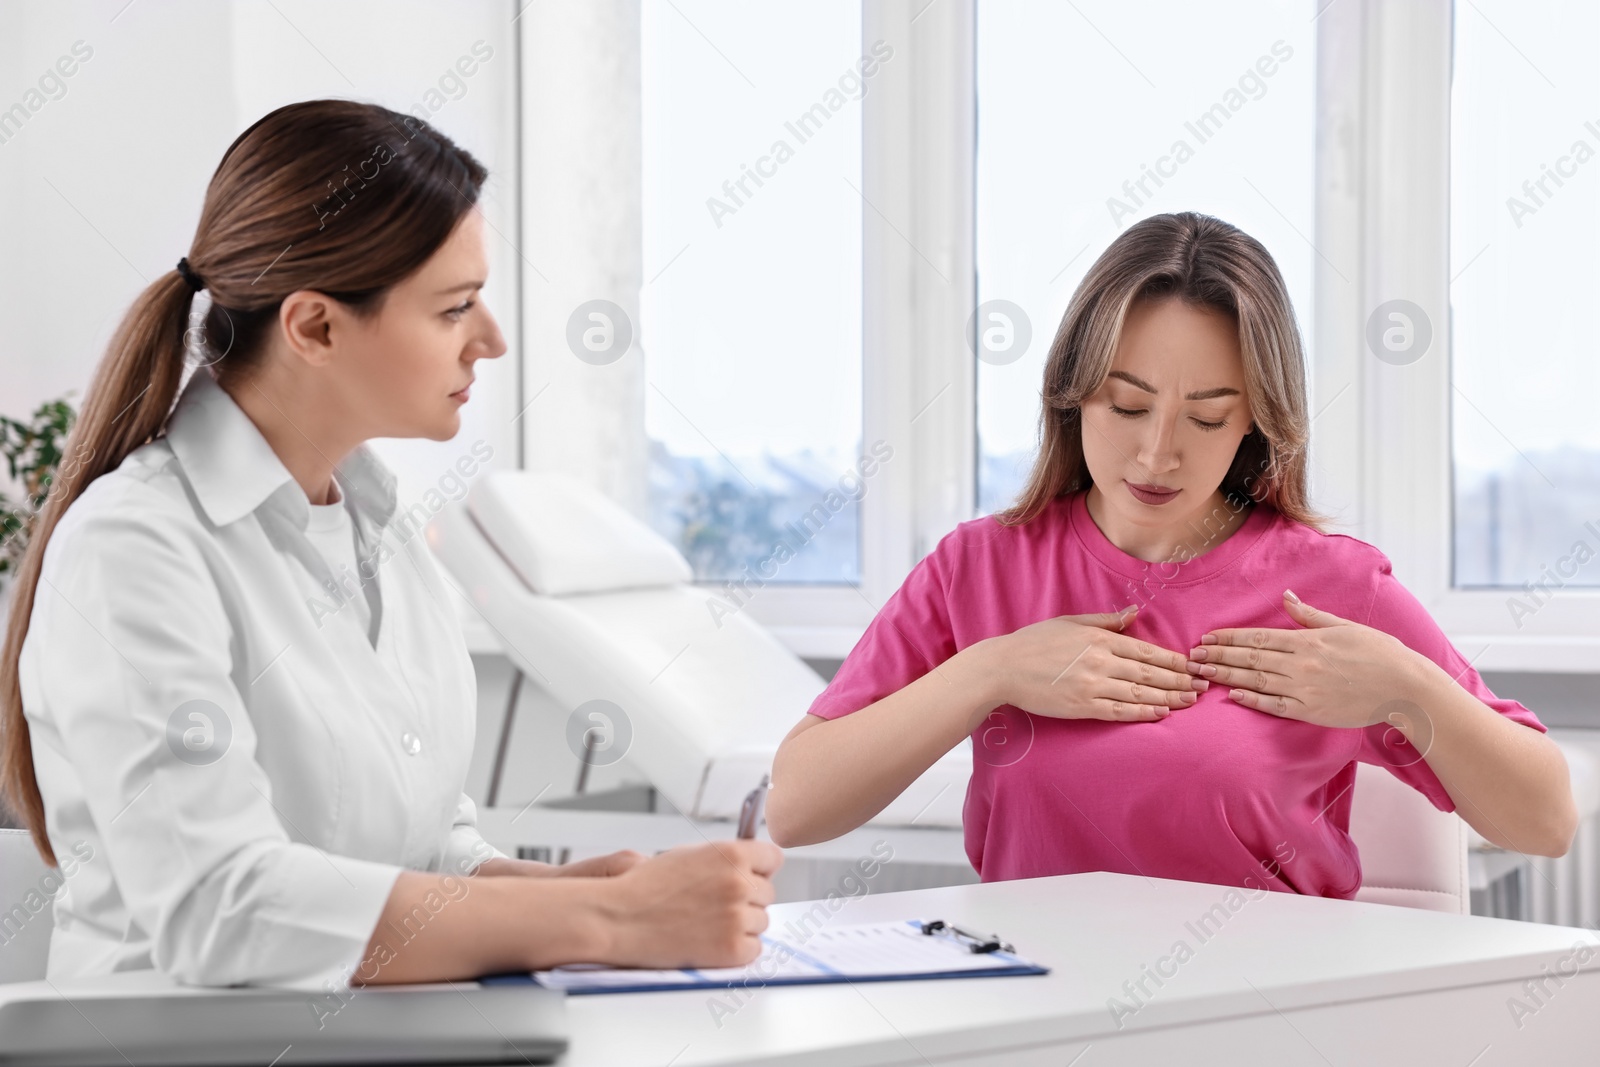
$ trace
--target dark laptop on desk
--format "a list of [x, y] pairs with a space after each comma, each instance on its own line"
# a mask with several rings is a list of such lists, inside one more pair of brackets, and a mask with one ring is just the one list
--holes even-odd
[[87, 1067], [165, 1067], [169, 1065], [255, 1065], [279, 1067], [315, 1064], [548, 1064], [567, 1049], [564, 995], [532, 985], [491, 987], [464, 981], [449, 987], [355, 987], [340, 998], [282, 990], [224, 989], [170, 996], [50, 996], [0, 1004], [0, 1064]]

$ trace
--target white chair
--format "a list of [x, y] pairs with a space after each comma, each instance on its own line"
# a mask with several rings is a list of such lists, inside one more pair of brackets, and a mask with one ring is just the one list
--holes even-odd
[[[727, 835], [727, 826], [684, 826], [735, 819], [746, 794], [769, 769], [778, 744], [827, 684], [785, 645], [712, 590], [691, 584], [691, 566], [670, 543], [598, 491], [566, 475], [514, 471], [493, 473], [477, 481], [463, 507], [444, 508], [430, 523], [426, 535], [435, 554], [495, 633], [519, 676], [514, 683], [480, 824], [496, 844], [645, 848], [663, 841]], [[510, 719], [523, 673], [566, 709], [594, 708], [596, 733], [602, 744], [617, 744], [628, 733], [626, 759], [681, 816], [538, 808], [511, 822], [497, 816], [498, 787]], [[869, 835], [814, 849], [812, 855], [860, 856], [866, 841], [891, 835], [899, 859], [966, 865], [959, 832], [971, 747], [964, 744], [941, 759], [870, 824]], [[886, 829], [916, 827], [893, 836]]]
[[46, 867], [26, 830], [0, 828], [0, 983], [38, 980], [45, 977], [51, 931], [53, 927], [53, 887], [59, 874]]
[[[633, 735], [626, 756], [662, 796], [693, 821], [734, 819], [745, 794], [769, 767], [778, 744], [826, 684], [814, 671], [742, 611], [714, 616], [717, 592], [691, 584], [691, 567], [672, 545], [603, 494], [564, 474], [520, 472], [493, 472], [476, 483], [463, 507], [444, 508], [428, 527], [429, 542], [441, 562], [496, 633], [518, 674], [507, 709], [481, 824], [496, 844], [644, 847], [667, 840], [691, 840], [677, 816], [625, 822], [616, 812], [530, 811], [513, 824], [496, 806], [508, 732], [522, 673], [534, 678], [562, 705], [572, 709], [598, 698], [619, 706]], [[1465, 823], [1442, 812], [1382, 768], [1359, 765], [1350, 828], [1363, 858], [1364, 882], [1357, 899], [1458, 912], [1469, 911]], [[970, 744], [964, 743], [936, 763], [867, 827], [811, 854], [860, 856], [863, 841], [890, 834], [898, 857], [965, 866], [959, 828], [971, 762]]]
[[1469, 826], [1456, 814], [1438, 811], [1424, 796], [1382, 767], [1358, 762], [1350, 815], [1350, 833], [1360, 853], [1363, 878], [1356, 900], [1464, 914], [1470, 913], [1471, 898], [1468, 871]]

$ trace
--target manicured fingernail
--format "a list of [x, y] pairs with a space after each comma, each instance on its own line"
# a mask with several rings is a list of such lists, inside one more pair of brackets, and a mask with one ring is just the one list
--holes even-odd
[[1209, 678], [1217, 676], [1217, 667], [1209, 664], [1203, 664], [1200, 669], [1201, 676]]
[[1195, 691], [1204, 692], [1209, 689], [1210, 682], [1202, 678], [1194, 678], [1191, 683]]
[[1186, 662], [1186, 670], [1192, 675], [1200, 676], [1201, 670], [1201, 664], [1191, 660]]
[[1212, 645], [1218, 643], [1218, 638], [1212, 634], [1207, 634], [1202, 637], [1201, 641], [1202, 645]]
[[1179, 697], [1186, 703], [1190, 703], [1197, 699], [1196, 693], [1192, 692], [1182, 692]]
[[1208, 658], [1208, 650], [1204, 647], [1197, 647], [1191, 650], [1190, 658], [1199, 662], [1205, 662]]
[[1296, 604], [1302, 603], [1299, 597], [1294, 593], [1292, 589], [1286, 589], [1284, 594], [1287, 599]]

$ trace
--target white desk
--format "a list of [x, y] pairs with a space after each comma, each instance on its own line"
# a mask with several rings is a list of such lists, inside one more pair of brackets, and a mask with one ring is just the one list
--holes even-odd
[[[1281, 1065], [1447, 1064], [1456, 1067], [1600, 1063], [1600, 938], [1590, 931], [1271, 893], [1228, 910], [1223, 886], [1098, 873], [867, 896], [847, 901], [831, 915], [834, 923], [910, 917], [939, 918], [1012, 939], [1019, 953], [1053, 968], [1049, 976], [752, 989], [734, 1013], [713, 1017], [710, 991], [570, 997], [571, 1067], [640, 1064], [677, 1067], [717, 1064], [1013, 1064], [1094, 1067], [1122, 1064], [1263, 1062]], [[1119, 1029], [1107, 1005], [1113, 995], [1134, 1006], [1123, 985], [1153, 971], [1181, 939], [1193, 952], [1185, 962], [1163, 964], [1162, 986], [1145, 977], [1150, 995]], [[1581, 971], [1535, 1002], [1521, 986], [1547, 967], [1579, 968], [1573, 947], [1589, 946]], [[60, 986], [61, 992], [151, 987], [148, 974]], [[770, 910], [776, 928], [815, 905], [788, 904]], [[52, 992], [44, 982], [0, 987], [0, 996]], [[1513, 996], [1537, 1011], [1516, 1022], [1507, 1005]], [[1199, 919], [1220, 904], [1207, 927]]]

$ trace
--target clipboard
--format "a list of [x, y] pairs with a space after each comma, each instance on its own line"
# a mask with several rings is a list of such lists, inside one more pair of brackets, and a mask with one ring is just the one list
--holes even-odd
[[1049, 974], [1049, 969], [1015, 954], [1012, 946], [996, 937], [976, 936], [945, 922], [914, 919], [860, 924], [806, 924], [803, 916], [761, 936], [764, 951], [754, 962], [740, 967], [657, 970], [608, 967], [582, 964], [529, 973], [493, 975], [480, 978], [482, 985], [529, 984], [564, 990], [569, 996], [699, 989], [1039, 975]]

